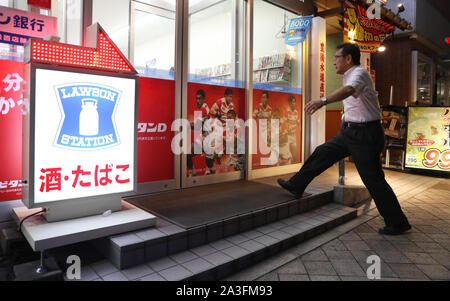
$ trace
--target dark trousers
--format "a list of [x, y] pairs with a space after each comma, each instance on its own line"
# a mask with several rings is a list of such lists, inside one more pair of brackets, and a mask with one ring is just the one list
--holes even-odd
[[348, 127], [343, 125], [341, 130], [335, 137], [323, 144], [317, 147], [313, 153], [306, 161], [300, 171], [293, 176], [290, 181], [295, 187], [297, 191], [303, 191], [313, 179], [338, 161], [350, 155], [351, 155], [361, 178], [374, 200], [378, 210], [385, 221], [386, 225], [404, 225], [409, 222], [402, 211], [396, 196], [388, 183], [386, 182], [384, 173], [381, 166], [380, 154], [384, 146], [384, 133], [379, 121], [362, 126], [352, 126]]

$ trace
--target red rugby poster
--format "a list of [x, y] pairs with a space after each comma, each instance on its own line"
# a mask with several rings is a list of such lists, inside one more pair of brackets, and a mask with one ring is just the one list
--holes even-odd
[[[301, 95], [289, 93], [253, 89], [253, 110], [252, 115], [257, 124], [256, 130], [258, 135], [256, 135], [258, 144], [257, 153], [252, 155], [252, 169], [256, 169], [300, 163], [301, 161], [301, 126], [302, 122], [301, 105], [302, 100]], [[278, 149], [272, 145], [271, 140], [272, 131], [271, 126], [271, 120], [279, 119], [279, 126]], [[267, 129], [262, 125], [264, 120], [267, 122]], [[267, 142], [261, 141], [265, 135]]]
[[[201, 112], [203, 125], [203, 131], [196, 136], [194, 130], [191, 131], [191, 154], [187, 154], [187, 177], [215, 174], [236, 171], [244, 170], [245, 154], [238, 154], [237, 148], [238, 142], [246, 138], [241, 136], [239, 141], [237, 136], [238, 126], [226, 133], [226, 119], [233, 119], [236, 121], [240, 119], [245, 122], [245, 89], [239, 88], [220, 86], [192, 83], [188, 83], [188, 100], [187, 119], [191, 124], [191, 128], [194, 129], [194, 111]], [[214, 124], [221, 124], [224, 130], [222, 144], [217, 143], [217, 149], [212, 152], [203, 152], [196, 154], [195, 151], [196, 145], [201, 149], [204, 144], [203, 142], [212, 131]], [[234, 153], [230, 153], [225, 149], [227, 141], [234, 140]], [[212, 127], [208, 127], [207, 119], [209, 123]]]

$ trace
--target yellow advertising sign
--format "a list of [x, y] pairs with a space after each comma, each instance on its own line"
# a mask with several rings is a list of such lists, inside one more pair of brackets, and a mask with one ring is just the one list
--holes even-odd
[[376, 52], [378, 48], [384, 40], [395, 28], [391, 25], [381, 20], [374, 17], [369, 17], [366, 10], [359, 5], [346, 1], [345, 2], [344, 27], [344, 42], [356, 43], [362, 52], [370, 52], [368, 53]]
[[445, 171], [450, 172], [450, 107], [409, 107], [409, 113], [408, 128], [405, 167]]

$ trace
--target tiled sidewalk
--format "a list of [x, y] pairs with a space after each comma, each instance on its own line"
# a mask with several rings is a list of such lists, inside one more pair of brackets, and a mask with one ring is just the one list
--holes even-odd
[[[376, 231], [384, 225], [373, 203], [368, 208], [360, 207], [359, 217], [338, 227], [273, 256], [242, 271], [223, 279], [247, 281], [255, 280], [278, 281], [319, 281], [323, 280], [336, 281], [367, 280], [366, 271], [369, 265], [365, 262], [369, 255], [378, 255], [381, 260], [381, 280], [450, 280], [450, 197], [450, 179], [435, 178], [386, 170], [386, 175], [413, 227], [407, 234], [399, 236], [381, 236]], [[182, 258], [162, 259], [120, 271], [107, 260], [96, 261], [82, 268], [82, 280], [89, 281], [165, 280], [160, 275], [160, 271], [168, 271], [180, 278], [188, 270], [177, 267], [177, 261], [187, 261], [210, 252], [216, 252], [221, 246], [205, 246], [195, 250], [195, 254], [184, 252]], [[334, 166], [315, 179], [308, 189], [310, 192], [331, 189], [337, 180], [337, 166]], [[361, 185], [362, 183], [353, 164], [346, 164], [346, 185]], [[274, 184], [272, 180], [267, 178], [260, 181]], [[210, 258], [216, 261], [223, 258]]]
[[258, 278], [258, 280], [275, 281], [293, 280], [298, 281], [319, 280], [342, 281], [368, 281], [366, 271], [370, 264], [366, 263], [367, 257], [371, 255], [378, 255], [381, 260], [381, 280], [450, 280], [450, 180], [397, 173], [387, 171], [388, 181], [394, 189], [413, 228], [405, 234], [398, 236], [387, 236], [378, 234], [377, 230], [385, 225], [374, 207], [369, 213], [376, 217], [329, 242]]

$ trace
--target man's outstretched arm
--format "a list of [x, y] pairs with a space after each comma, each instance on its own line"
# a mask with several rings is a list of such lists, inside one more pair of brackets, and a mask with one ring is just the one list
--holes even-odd
[[[339, 101], [341, 101], [352, 95], [356, 92], [355, 88], [349, 85], [338, 89], [333, 92], [327, 96], [326, 95], [327, 101], [327, 103], [331, 103]], [[305, 106], [305, 112], [310, 115], [314, 113], [324, 105], [324, 102], [321, 100], [315, 100], [308, 102]]]

